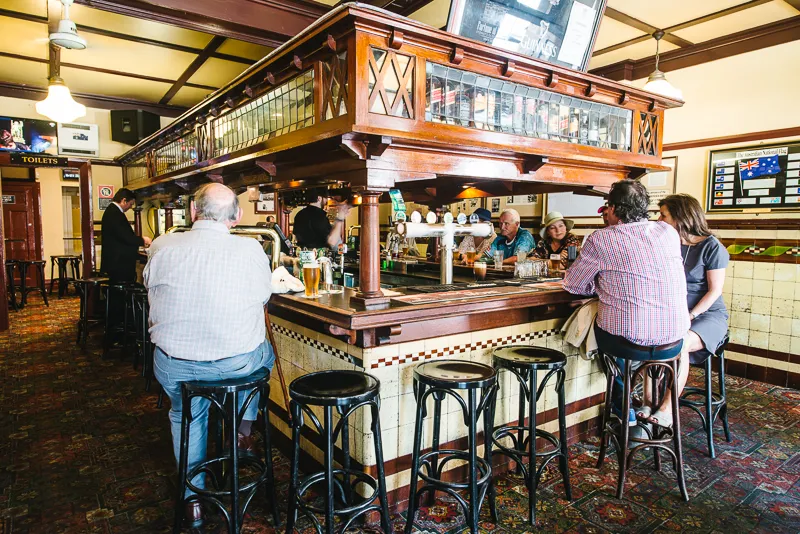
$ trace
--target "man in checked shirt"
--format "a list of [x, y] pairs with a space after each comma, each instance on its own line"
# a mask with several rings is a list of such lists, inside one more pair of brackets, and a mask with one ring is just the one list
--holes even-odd
[[[150, 307], [150, 335], [156, 347], [154, 355], [154, 374], [171, 401], [170, 418], [175, 458], [179, 459], [181, 432], [181, 383], [190, 380], [218, 380], [245, 377], [262, 368], [272, 369], [276, 357], [267, 339], [263, 307], [271, 295], [270, 263], [259, 243], [252, 238], [230, 235], [229, 230], [239, 222], [243, 212], [233, 191], [221, 184], [211, 183], [199, 187], [190, 208], [193, 225], [191, 231], [164, 235], [153, 241], [144, 273]], [[193, 420], [190, 426], [189, 470], [206, 458], [207, 425], [209, 400], [195, 397], [192, 401]], [[258, 401], [257, 396], [249, 406], [239, 430], [239, 448], [251, 450], [254, 443], [249, 429], [257, 414]], [[187, 504], [185, 515], [190, 526], [198, 526], [203, 516], [199, 501]], [[192, 480], [196, 487], [204, 488], [203, 474]]]
[[[599, 296], [599, 303], [595, 332], [599, 348], [604, 352], [617, 357], [618, 366], [623, 370], [624, 362], [619, 355], [638, 362], [671, 358], [682, 352], [683, 340], [690, 328], [686, 283], [678, 233], [669, 224], [648, 220], [649, 195], [645, 187], [636, 180], [623, 180], [612, 185], [606, 212], [610, 226], [593, 232], [587, 239], [577, 260], [567, 272], [564, 283], [565, 290], [575, 294]], [[643, 406], [637, 414], [627, 414], [629, 424], [636, 425], [636, 416], [649, 422], [668, 427], [672, 426], [671, 397], [669, 390], [659, 407]], [[681, 355], [677, 388], [682, 391], [688, 377], [688, 352]], [[616, 380], [612, 402], [618, 416], [622, 406], [622, 380]]]

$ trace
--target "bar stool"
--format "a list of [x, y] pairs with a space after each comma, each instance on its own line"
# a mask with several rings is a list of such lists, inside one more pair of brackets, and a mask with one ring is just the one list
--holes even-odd
[[5, 260], [4, 265], [6, 272], [7, 291], [8, 301], [8, 305], [13, 311], [18, 311], [20, 308], [16, 300], [16, 287], [15, 280], [16, 260]]
[[[39, 292], [43, 299], [45, 304], [49, 307], [49, 303], [45, 286], [45, 270], [46, 260], [17, 260], [17, 265], [19, 266], [21, 279], [21, 308], [27, 304], [27, 295], [31, 292]], [[28, 269], [32, 269], [34, 274], [38, 277], [38, 283], [37, 287], [27, 287], [27, 281]]]
[[[369, 512], [376, 511], [380, 513], [382, 530], [387, 533], [391, 532], [384, 468], [379, 412], [380, 404], [380, 382], [369, 374], [357, 371], [321, 371], [297, 378], [289, 386], [293, 444], [286, 533], [294, 531], [298, 509], [312, 520], [317, 532], [323, 532], [323, 528], [314, 514], [325, 515], [324, 533], [334, 533], [334, 516], [344, 517], [341, 532], [346, 532], [357, 518]], [[349, 448], [349, 418], [357, 409], [368, 406], [371, 414], [371, 428], [374, 438], [377, 478], [351, 468]], [[300, 435], [304, 424], [306, 415], [324, 441], [324, 470], [299, 478]], [[321, 483], [324, 487], [324, 507], [314, 506], [303, 497], [314, 486]], [[343, 455], [341, 468], [334, 468], [334, 446], [340, 435]], [[353, 493], [358, 485], [364, 485], [372, 490], [372, 494], [356, 502]], [[311, 409], [312, 405], [323, 408], [323, 419], [322, 424]], [[333, 417], [334, 407], [341, 419], [334, 426]], [[335, 490], [339, 490], [340, 502], [335, 501]]]
[[92, 317], [89, 314], [89, 304], [96, 291], [100, 290], [101, 284], [108, 282], [108, 278], [102, 277], [92, 277], [94, 278], [80, 279], [75, 281], [75, 285], [78, 291], [80, 298], [80, 312], [78, 324], [76, 344], [85, 347], [87, 341], [89, 328], [95, 324], [100, 324], [105, 322], [105, 315], [95, 313]]
[[[80, 264], [81, 258], [75, 255], [50, 255], [51, 267], [51, 276], [50, 281], [49, 294], [52, 295], [54, 286], [56, 279], [54, 276], [54, 268], [57, 264], [58, 272], [58, 297], [61, 298], [66, 294], [68, 294], [69, 284], [74, 283], [79, 279]], [[70, 277], [67, 270], [71, 269], [72, 274]]]
[[[113, 345], [117, 344], [124, 347], [125, 338], [127, 326], [126, 321], [127, 318], [128, 304], [125, 294], [126, 289], [138, 285], [134, 282], [109, 282], [102, 284], [105, 296], [106, 320], [103, 347], [103, 358], [106, 358]], [[117, 300], [122, 302], [122, 317], [118, 316], [115, 312]], [[115, 337], [122, 336], [122, 339]]]
[[139, 349], [138, 337], [140, 333], [137, 321], [137, 316], [135, 308], [135, 300], [137, 296], [143, 294], [146, 302], [147, 295], [147, 291], [145, 287], [139, 284], [132, 284], [127, 286], [123, 289], [124, 307], [122, 332], [123, 334], [123, 346], [126, 351], [132, 348], [134, 369], [138, 367]]
[[[276, 527], [280, 525], [275, 492], [267, 402], [269, 398], [269, 371], [261, 369], [248, 376], [235, 379], [216, 381], [194, 381], [181, 383], [182, 410], [181, 437], [179, 459], [179, 492], [176, 502], [173, 532], [177, 534], [181, 531], [185, 505], [195, 502], [201, 502], [212, 506], [225, 518], [229, 534], [239, 534], [246, 511], [259, 487], [264, 486], [271, 502], [271, 510]], [[216, 456], [207, 459], [188, 470], [188, 457], [190, 429], [193, 420], [192, 407], [195, 399], [201, 399], [213, 406], [218, 417], [216, 432]], [[247, 408], [254, 400], [257, 392], [259, 394], [258, 405], [263, 417], [261, 427], [264, 445], [264, 455], [262, 459], [251, 452], [238, 450], [238, 429]], [[258, 477], [248, 477], [248, 482], [240, 482], [240, 470], [244, 465], [258, 471]], [[213, 489], [197, 487], [191, 480], [203, 474], [210, 479]], [[246, 395], [242, 408], [237, 408], [239, 394]], [[186, 497], [187, 489], [194, 493]]]
[[[471, 532], [477, 533], [479, 512], [492, 480], [491, 456], [490, 447], [484, 447], [484, 458], [477, 457], [477, 421], [481, 414], [484, 418], [484, 436], [491, 436], [493, 407], [497, 391], [496, 370], [487, 365], [461, 360], [438, 360], [419, 364], [414, 371], [414, 384], [417, 406], [407, 518], [405, 533], [411, 534], [420, 495], [428, 491], [432, 501], [436, 490], [442, 491], [453, 497], [463, 509]], [[467, 427], [468, 450], [440, 449], [440, 430], [442, 401], [449, 395], [459, 403]], [[422, 454], [422, 426], [427, 413], [426, 402], [430, 395], [434, 401], [434, 419], [431, 451]], [[445, 465], [453, 460], [467, 462], [469, 473], [467, 482], [445, 482], [442, 478]], [[492, 518], [496, 521], [497, 516], [493, 501], [489, 499]], [[458, 493], [467, 489], [469, 497], [469, 503]], [[466, 402], [456, 391], [466, 389], [467, 397]], [[417, 486], [420, 477], [424, 484], [418, 491]], [[478, 389], [482, 393], [478, 399]]]
[[[493, 354], [493, 365], [498, 374], [503, 370], [510, 372], [515, 376], [519, 384], [519, 400], [518, 423], [514, 425], [506, 425], [494, 430], [491, 436], [490, 448], [496, 447], [499, 454], [504, 454], [515, 461], [525, 480], [529, 494], [529, 521], [532, 526], [536, 526], [536, 491], [544, 469], [552, 459], [558, 458], [567, 500], [572, 500], [571, 488], [569, 478], [567, 436], [564, 383], [567, 358], [563, 353], [552, 349], [529, 346], [510, 346], [496, 349]], [[559, 437], [537, 428], [537, 415], [536, 404], [552, 376], [556, 378], [555, 390], [558, 396]], [[552, 447], [544, 451], [537, 451], [536, 441], [539, 437], [550, 443]], [[537, 371], [546, 371], [546, 375], [539, 385]], [[500, 442], [505, 438], [509, 438], [514, 446], [508, 447]], [[526, 413], [526, 401], [528, 406], [528, 426], [524, 424]], [[495, 497], [493, 485], [490, 491], [490, 497], [493, 503]], [[522, 462], [527, 456], [528, 462], [527, 466]]]
[[[709, 455], [713, 460], [716, 456], [713, 437], [713, 426], [718, 417], [722, 420], [726, 441], [731, 442], [727, 414], [727, 405], [725, 381], [725, 350], [730, 338], [727, 334], [714, 354], [719, 360], [719, 392], [714, 392], [712, 386], [712, 357], [707, 357], [704, 363], [705, 388], [693, 387], [685, 387], [680, 400], [680, 406], [685, 406], [693, 410], [700, 416], [707, 438]], [[702, 400], [696, 400], [692, 397], [701, 397]], [[704, 407], [704, 412], [700, 410]]]
[[[599, 351], [604, 363], [607, 379], [606, 399], [603, 415], [600, 450], [596, 467], [600, 469], [604, 461], [609, 438], [614, 441], [618, 459], [619, 468], [617, 498], [622, 498], [627, 471], [634, 454], [641, 449], [652, 448], [654, 456], [654, 466], [656, 471], [660, 471], [661, 463], [659, 451], [665, 450], [672, 459], [683, 501], [689, 501], [684, 475], [677, 382], [679, 354], [670, 359], [642, 361], [642, 365], [635, 370], [631, 367], [634, 360], [623, 358], [625, 368], [621, 371], [615, 361], [614, 357], [604, 352]], [[652, 431], [640, 420], [635, 424], [642, 427], [647, 437], [631, 437], [627, 418], [631, 408], [631, 391], [638, 378], [644, 378], [646, 372], [651, 384], [651, 397], [654, 406], [658, 406], [663, 398], [662, 392], [667, 386], [671, 388], [673, 401], [672, 406], [673, 426], [669, 428], [654, 426]], [[612, 412], [612, 390], [615, 380], [622, 374], [623, 392], [622, 417]], [[629, 449], [630, 442], [635, 445]]]

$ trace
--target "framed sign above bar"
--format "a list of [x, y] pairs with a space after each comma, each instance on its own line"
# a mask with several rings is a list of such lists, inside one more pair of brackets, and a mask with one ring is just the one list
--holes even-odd
[[255, 214], [276, 214], [277, 210], [276, 208], [275, 195], [274, 191], [268, 193], [261, 193], [259, 198], [260, 199], [254, 202]]
[[12, 152], [10, 155], [10, 163], [14, 165], [27, 165], [43, 167], [66, 167], [68, 164], [68, 158], [53, 156], [42, 154], [26, 153]]
[[586, 72], [607, 0], [452, 0], [446, 31], [554, 64]]
[[781, 211], [800, 211], [800, 142], [772, 145], [760, 145], [730, 149], [711, 151], [709, 157], [709, 171], [706, 192], [706, 208], [708, 212]]

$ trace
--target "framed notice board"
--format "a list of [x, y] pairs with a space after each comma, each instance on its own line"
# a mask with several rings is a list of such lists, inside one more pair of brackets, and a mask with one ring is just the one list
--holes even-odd
[[577, 70], [586, 71], [607, 0], [452, 0], [446, 31], [507, 50]]
[[707, 191], [707, 212], [724, 212], [754, 210], [800, 210], [800, 142], [773, 145], [748, 147], [714, 151], [710, 151]]

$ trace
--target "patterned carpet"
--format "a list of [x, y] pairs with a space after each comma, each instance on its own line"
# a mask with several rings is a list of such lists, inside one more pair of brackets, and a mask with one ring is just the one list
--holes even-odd
[[[166, 409], [155, 409], [156, 392], [144, 393], [143, 380], [126, 359], [101, 360], [97, 334], [84, 353], [74, 345], [77, 299], [53, 300], [48, 309], [35, 296], [27, 309], [12, 314], [12, 330], [0, 334], [0, 476], [0, 534], [169, 532], [171, 523], [175, 473]], [[539, 495], [539, 532], [719, 532], [728, 534], [750, 532], [799, 533], [800, 524], [800, 392], [736, 378], [729, 379], [730, 422], [734, 439], [730, 444], [720, 441], [716, 461], [705, 457], [705, 438], [694, 415], [684, 411], [685, 457], [691, 503], [682, 503], [673, 479], [648, 469], [652, 458], [643, 454], [629, 478], [624, 500], [615, 499], [616, 463], [611, 459], [600, 472], [593, 467], [597, 452], [596, 438], [571, 447], [572, 503], [565, 501], [557, 477], [551, 471]], [[496, 533], [526, 532], [527, 495], [521, 480], [512, 476], [498, 477], [500, 524], [494, 525], [484, 516], [480, 531]], [[417, 526], [431, 534], [464, 532], [465, 526], [452, 501], [444, 498], [419, 513]], [[272, 532], [263, 509], [253, 508], [243, 532]], [[281, 506], [284, 511], [289, 462], [276, 453]], [[402, 532], [404, 517], [394, 517], [394, 531]], [[214, 532], [219, 525], [211, 523], [205, 531]], [[302, 531], [312, 532], [307, 521]]]

